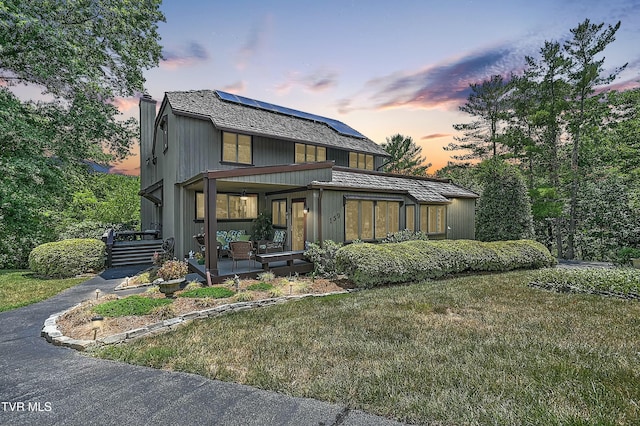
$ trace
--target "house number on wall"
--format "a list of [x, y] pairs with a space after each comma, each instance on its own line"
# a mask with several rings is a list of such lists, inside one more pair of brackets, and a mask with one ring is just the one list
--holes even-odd
[[329, 222], [332, 223], [337, 222], [340, 217], [341, 216], [340, 211], [329, 218]]

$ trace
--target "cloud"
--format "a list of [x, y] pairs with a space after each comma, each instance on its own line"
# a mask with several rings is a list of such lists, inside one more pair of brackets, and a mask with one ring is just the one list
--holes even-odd
[[343, 112], [359, 109], [376, 109], [380, 110], [400, 107], [455, 109], [466, 101], [470, 91], [469, 84], [482, 82], [496, 73], [505, 77], [524, 67], [524, 56], [530, 53], [524, 46], [504, 45], [469, 53], [464, 56], [450, 59], [441, 63], [416, 71], [398, 72], [368, 81], [362, 91], [353, 98], [340, 100], [337, 107]]
[[443, 138], [452, 136], [452, 134], [446, 133], [436, 133], [432, 134], [426, 135], [420, 138], [420, 140], [429, 140]]
[[610, 90], [623, 91], [639, 88], [640, 86], [640, 78], [637, 77], [633, 79], [625, 80], [619, 82], [610, 84], [606, 88], [606, 90]]
[[239, 81], [226, 86], [224, 86], [222, 90], [232, 93], [237, 93], [235, 94], [243, 93], [246, 89], [246, 83], [243, 81]]
[[276, 87], [276, 92], [283, 94], [289, 92], [293, 87], [298, 86], [302, 87], [305, 90], [312, 92], [322, 92], [331, 89], [337, 85], [338, 78], [338, 74], [335, 72], [327, 70], [317, 70], [306, 75], [302, 75], [296, 72], [289, 73], [285, 81]]
[[260, 22], [253, 25], [247, 39], [236, 55], [236, 68], [239, 70], [243, 70], [247, 67], [249, 63], [264, 46], [272, 25], [272, 15], [266, 15]]
[[123, 113], [130, 110], [137, 108], [138, 106], [141, 95], [133, 97], [126, 98], [120, 97], [113, 98], [110, 103], [117, 107], [119, 111]]
[[196, 41], [192, 41], [186, 46], [170, 49], [166, 49], [162, 51], [163, 59], [160, 63], [160, 66], [165, 68], [172, 69], [191, 66], [209, 60], [210, 56], [208, 52], [204, 46]]

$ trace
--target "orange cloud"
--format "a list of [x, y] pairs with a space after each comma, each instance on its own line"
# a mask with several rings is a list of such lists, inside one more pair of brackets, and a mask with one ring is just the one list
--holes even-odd
[[243, 93], [246, 89], [246, 83], [243, 81], [239, 81], [231, 84], [223, 87], [222, 90], [232, 93], [237, 94]]
[[139, 101], [139, 97], [133, 97], [127, 98], [117, 97], [111, 101], [111, 105], [112, 104], [117, 107], [119, 111], [123, 113], [137, 108]]

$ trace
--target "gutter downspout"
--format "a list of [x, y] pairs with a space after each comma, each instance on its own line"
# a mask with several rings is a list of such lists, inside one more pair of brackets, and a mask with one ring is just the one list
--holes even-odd
[[323, 244], [322, 229], [322, 223], [323, 219], [322, 214], [322, 202], [323, 188], [319, 188], [318, 206], [318, 210], [317, 214], [318, 218], [318, 237], [320, 246], [324, 245]]

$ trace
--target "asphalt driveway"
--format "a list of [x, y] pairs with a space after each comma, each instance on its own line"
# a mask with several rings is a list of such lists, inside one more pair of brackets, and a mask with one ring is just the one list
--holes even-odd
[[44, 322], [51, 314], [62, 311], [93, 296], [97, 288], [109, 293], [120, 282], [122, 276], [131, 275], [133, 271], [122, 269], [107, 271], [101, 275], [43, 302], [0, 314], [0, 425], [11, 425], [244, 425], [400, 425], [395, 422], [337, 405], [309, 399], [291, 397], [246, 386], [206, 379], [196, 375], [163, 371], [93, 358], [75, 350], [50, 344], [39, 335]]

